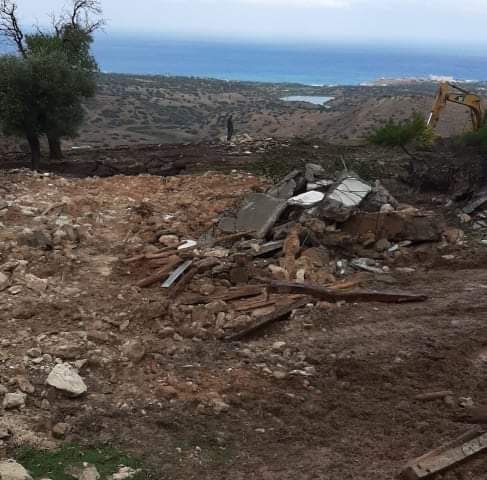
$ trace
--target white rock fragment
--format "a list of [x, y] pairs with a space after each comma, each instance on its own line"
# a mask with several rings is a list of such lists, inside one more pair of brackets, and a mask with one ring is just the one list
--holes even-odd
[[32, 480], [32, 478], [29, 474], [27, 470], [21, 465], [13, 460], [8, 460], [0, 462], [0, 480]]
[[289, 205], [292, 205], [304, 207], [311, 207], [319, 203], [324, 199], [325, 195], [323, 192], [315, 191], [317, 190], [312, 190], [296, 196], [289, 199], [288, 202]]
[[[8, 410], [25, 407], [25, 402], [27, 395], [23, 393], [6, 393], [2, 403], [4, 409]], [[3, 478], [0, 473], [0, 479], [3, 480]]]
[[69, 363], [63, 363], [55, 366], [47, 378], [47, 384], [64, 392], [72, 396], [79, 396], [87, 392], [87, 387], [83, 380], [75, 369]]

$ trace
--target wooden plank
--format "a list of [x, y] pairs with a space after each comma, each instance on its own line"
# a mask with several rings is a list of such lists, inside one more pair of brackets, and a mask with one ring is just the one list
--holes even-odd
[[136, 285], [141, 288], [145, 288], [163, 280], [171, 273], [174, 268], [182, 262], [181, 258], [177, 256], [174, 256], [167, 260], [169, 260], [167, 264], [162, 268], [158, 270], [153, 274], [139, 281]]
[[239, 299], [244, 298], [256, 296], [262, 294], [266, 287], [265, 285], [246, 285], [248, 286], [232, 288], [228, 290], [228, 292], [222, 295], [214, 297], [213, 299], [216, 300], [230, 301]]
[[271, 282], [268, 287], [269, 291], [275, 293], [289, 294], [290, 293], [309, 295], [326, 301], [335, 302], [343, 301], [348, 302], [369, 302], [392, 303], [422, 302], [427, 300], [428, 296], [413, 294], [406, 292], [396, 292], [358, 291], [347, 292], [335, 290], [312, 284], [299, 284], [284, 282]]
[[486, 449], [487, 449], [487, 434], [484, 428], [478, 427], [471, 430], [438, 448], [410, 462], [401, 473], [400, 477], [405, 480], [416, 480], [423, 479], [452, 467], [454, 465]]
[[302, 297], [284, 305], [278, 306], [272, 313], [257, 318], [252, 322], [241, 330], [235, 333], [228, 335], [224, 340], [231, 341], [235, 341], [240, 340], [256, 332], [273, 323], [282, 319], [290, 314], [294, 310], [303, 307], [308, 303], [309, 299]]
[[175, 298], [188, 285], [196, 274], [201, 273], [210, 269], [214, 267], [219, 264], [218, 260], [213, 258], [208, 258], [202, 260], [198, 262], [188, 271], [182, 276], [179, 282], [173, 285], [170, 291], [169, 296], [171, 298]]

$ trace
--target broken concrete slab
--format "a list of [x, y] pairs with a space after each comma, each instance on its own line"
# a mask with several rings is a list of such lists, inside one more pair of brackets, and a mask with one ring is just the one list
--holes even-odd
[[325, 195], [323, 192], [316, 191], [312, 190], [314, 191], [309, 191], [299, 195], [293, 197], [288, 200], [288, 205], [299, 206], [305, 208], [309, 208], [314, 206], [321, 202], [324, 199]]
[[357, 177], [346, 177], [327, 195], [327, 199], [334, 200], [344, 207], [357, 207], [372, 190], [372, 187]]
[[218, 227], [222, 232], [229, 233], [235, 233], [236, 231], [236, 218], [228, 216], [225, 216], [219, 219]]
[[481, 191], [473, 198], [471, 202], [466, 205], [463, 209], [463, 212], [470, 215], [480, 208], [486, 204], [487, 204], [487, 191]]
[[288, 199], [305, 189], [306, 181], [300, 170], [293, 170], [276, 184], [268, 189], [267, 194], [276, 198]]
[[236, 227], [237, 231], [256, 231], [256, 238], [264, 238], [272, 228], [284, 211], [287, 205], [287, 201], [283, 199], [275, 198], [269, 195], [261, 193], [255, 193], [248, 196], [244, 201], [242, 206], [237, 215]]

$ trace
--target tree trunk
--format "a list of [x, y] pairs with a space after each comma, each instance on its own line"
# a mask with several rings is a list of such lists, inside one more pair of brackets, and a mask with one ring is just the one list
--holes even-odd
[[40, 143], [38, 135], [34, 134], [27, 134], [27, 140], [29, 144], [31, 152], [31, 156], [32, 168], [34, 170], [38, 170], [40, 162], [41, 156]]
[[49, 158], [52, 160], [60, 160], [64, 157], [63, 156], [61, 145], [61, 141], [60, 139], [56, 137], [48, 136], [48, 140], [50, 153]]

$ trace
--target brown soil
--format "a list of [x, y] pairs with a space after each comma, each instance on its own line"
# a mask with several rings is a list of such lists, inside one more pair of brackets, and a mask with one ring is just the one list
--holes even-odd
[[[143, 456], [156, 479], [340, 479], [389, 480], [399, 473], [404, 463], [468, 429], [457, 421], [460, 397], [471, 397], [476, 405], [487, 402], [486, 362], [487, 255], [472, 236], [464, 246], [440, 251], [434, 246], [416, 246], [401, 264], [417, 269], [413, 274], [400, 273], [392, 263], [391, 275], [369, 279], [369, 288], [404, 290], [430, 295], [426, 303], [396, 306], [380, 304], [320, 305], [300, 311], [247, 341], [227, 343], [171, 315], [172, 306], [157, 287], [141, 291], [132, 285], [145, 273], [118, 260], [140, 252], [149, 241], [156, 222], [180, 236], [196, 238], [207, 230], [223, 210], [237, 202], [245, 192], [262, 187], [262, 179], [242, 173], [162, 178], [150, 176], [73, 179], [21, 173], [2, 173], [0, 189], [10, 206], [0, 214], [0, 265], [24, 259], [28, 264], [13, 273], [12, 284], [20, 286], [20, 292], [0, 292], [0, 382], [15, 392], [17, 375], [27, 376], [35, 387], [24, 410], [4, 412], [0, 420], [9, 424], [15, 435], [1, 447], [5, 454], [24, 441], [41, 445], [52, 445], [51, 426], [59, 421], [68, 422], [72, 429], [66, 440], [84, 443], [109, 442]], [[88, 396], [71, 400], [45, 387], [46, 376], [56, 356], [67, 360], [89, 359], [80, 372], [88, 386]], [[51, 229], [64, 216], [80, 227], [80, 242], [64, 242], [47, 251], [19, 244], [25, 227]], [[487, 458], [480, 456], [444, 475], [444, 479], [484, 480]], [[144, 343], [147, 353], [141, 363], [130, 363], [119, 353], [122, 344], [135, 338]], [[419, 393], [452, 390], [452, 402], [414, 400]], [[26, 272], [48, 280], [47, 291], [35, 291], [25, 283]], [[27, 359], [26, 352], [35, 346], [52, 356], [37, 364]], [[40, 219], [47, 206], [60, 205]], [[446, 253], [456, 256], [452, 261], [442, 258]], [[284, 378], [275, 376], [276, 371], [285, 372]], [[51, 406], [40, 405], [47, 398]]]

